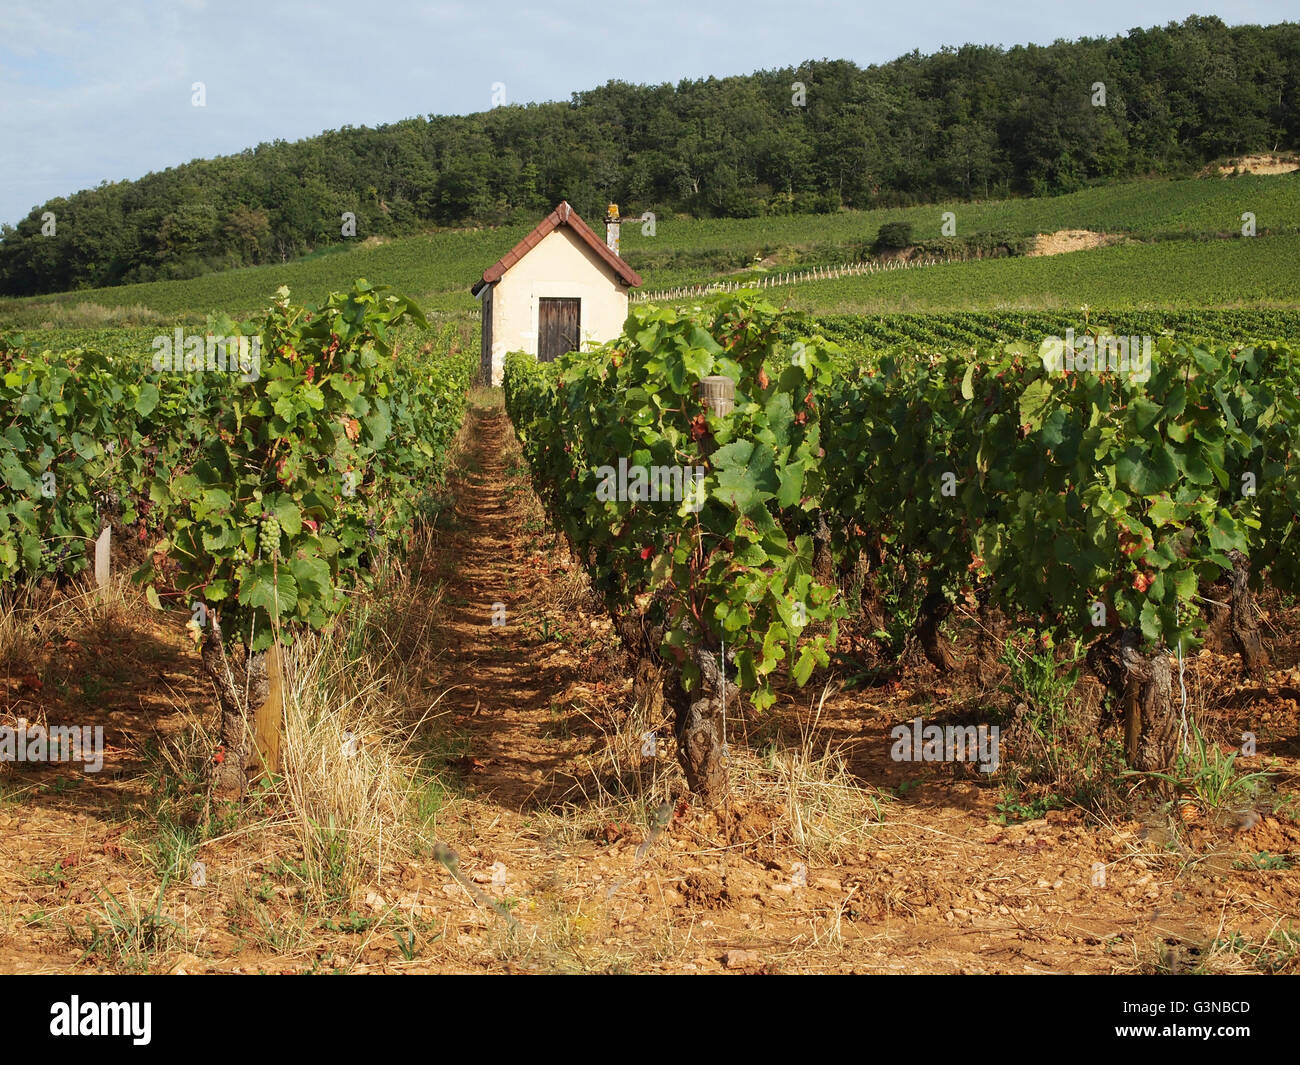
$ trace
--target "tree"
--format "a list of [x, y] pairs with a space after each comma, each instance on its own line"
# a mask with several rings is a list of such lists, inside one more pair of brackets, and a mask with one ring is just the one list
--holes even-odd
[[898, 221], [883, 224], [880, 228], [873, 246], [873, 251], [878, 253], [898, 250], [911, 246], [913, 240], [911, 222]]

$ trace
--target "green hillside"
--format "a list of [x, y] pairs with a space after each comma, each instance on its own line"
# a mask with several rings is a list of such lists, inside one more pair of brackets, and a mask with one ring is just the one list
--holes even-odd
[[[909, 221], [916, 241], [939, 240], [943, 211], [955, 213], [958, 238], [982, 232], [1024, 236], [1073, 228], [1125, 234], [1136, 240], [1219, 237], [1239, 233], [1243, 211], [1253, 212], [1260, 235], [1254, 246], [1230, 252], [1231, 261], [1249, 273], [1251, 262], [1280, 275], [1253, 282], [1235, 296], [1228, 288], [1207, 246], [1183, 242], [1176, 251], [1117, 249], [1066, 256], [1069, 261], [1086, 254], [1075, 287], [1094, 284], [1092, 264], [1118, 252], [1121, 262], [1160, 263], [1167, 254], [1182, 274], [1153, 280], [1179, 305], [1205, 300], [1214, 304], [1255, 299], [1295, 301], [1294, 270], [1280, 250], [1295, 246], [1268, 234], [1295, 234], [1300, 227], [1300, 176], [1293, 175], [1131, 182], [1053, 197], [751, 219], [656, 219], [654, 236], [643, 235], [640, 224], [624, 225], [622, 253], [642, 274], [648, 289], [700, 282], [753, 267], [757, 258], [779, 267], [847, 262], [858, 258], [885, 222]], [[409, 293], [435, 312], [474, 309], [468, 286], [531, 228], [524, 225], [476, 230], [453, 230], [340, 249], [287, 263], [232, 270], [188, 280], [145, 283], [0, 302], [0, 324], [29, 328], [43, 325], [152, 324], [199, 320], [208, 312], [250, 313], [263, 306], [278, 285], [288, 285], [297, 298], [311, 300], [346, 287], [358, 276]], [[1036, 259], [942, 267], [942, 276], [929, 273], [818, 284], [817, 291], [845, 310], [859, 297], [920, 299], [925, 306], [971, 307], [957, 277], [995, 278], [1014, 287], [1008, 299], [1061, 301], [1052, 288], [1076, 269]], [[1111, 284], [1100, 266], [1094, 282], [1140, 305], [1144, 295], [1128, 284]], [[997, 293], [980, 289], [977, 306], [996, 304]]]
[[1112, 246], [1047, 257], [985, 260], [826, 281], [812, 281], [771, 291], [789, 306], [821, 313], [874, 313], [912, 311], [1023, 309], [1070, 309], [1086, 305], [1116, 309], [1218, 307], [1222, 308], [1300, 308], [1300, 234], [1230, 241], [1188, 241]]

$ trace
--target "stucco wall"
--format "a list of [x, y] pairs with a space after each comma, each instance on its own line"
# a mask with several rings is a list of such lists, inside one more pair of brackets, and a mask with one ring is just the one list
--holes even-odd
[[490, 300], [484, 300], [484, 341], [492, 345], [492, 384], [500, 385], [505, 352], [519, 350], [537, 355], [539, 299], [543, 297], [576, 298], [581, 300], [580, 326], [584, 343], [599, 343], [618, 337], [628, 314], [628, 290], [589, 247], [565, 225], [554, 230], [505, 273], [493, 287]]

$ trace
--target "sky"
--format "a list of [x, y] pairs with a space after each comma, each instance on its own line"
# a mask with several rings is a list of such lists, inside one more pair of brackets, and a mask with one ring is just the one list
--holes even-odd
[[[508, 104], [560, 100], [613, 79], [639, 83], [659, 83], [793, 66], [806, 59], [847, 59], [865, 67], [917, 49], [924, 53], [967, 43], [1004, 45], [1113, 35], [1198, 15], [1216, 15], [1229, 24], [1294, 22], [1300, 14], [1296, 0], [998, 0], [918, 0], [908, 3], [867, 0], [661, 0], [645, 5], [574, 0], [550, 6], [514, 2], [338, 3], [333, 0], [175, 0], [0, 0], [0, 221], [12, 224], [49, 198], [279, 139], [294, 140], [345, 126], [373, 126], [419, 115], [468, 113], [489, 109], [498, 82]], [[204, 106], [194, 106], [195, 82], [203, 83]]]

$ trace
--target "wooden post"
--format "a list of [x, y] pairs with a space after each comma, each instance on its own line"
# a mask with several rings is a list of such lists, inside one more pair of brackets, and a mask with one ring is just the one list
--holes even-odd
[[102, 590], [108, 586], [110, 578], [110, 561], [111, 527], [106, 525], [99, 535], [95, 545], [94, 574], [97, 587]]
[[734, 408], [735, 385], [731, 378], [719, 375], [702, 378], [700, 385], [700, 398], [716, 416], [723, 416], [731, 413]]
[[281, 647], [274, 643], [265, 653], [266, 668], [269, 685], [269, 696], [254, 713], [252, 755], [253, 766], [256, 771], [252, 779], [252, 784], [269, 775], [281, 773], [281, 749], [285, 683]]

